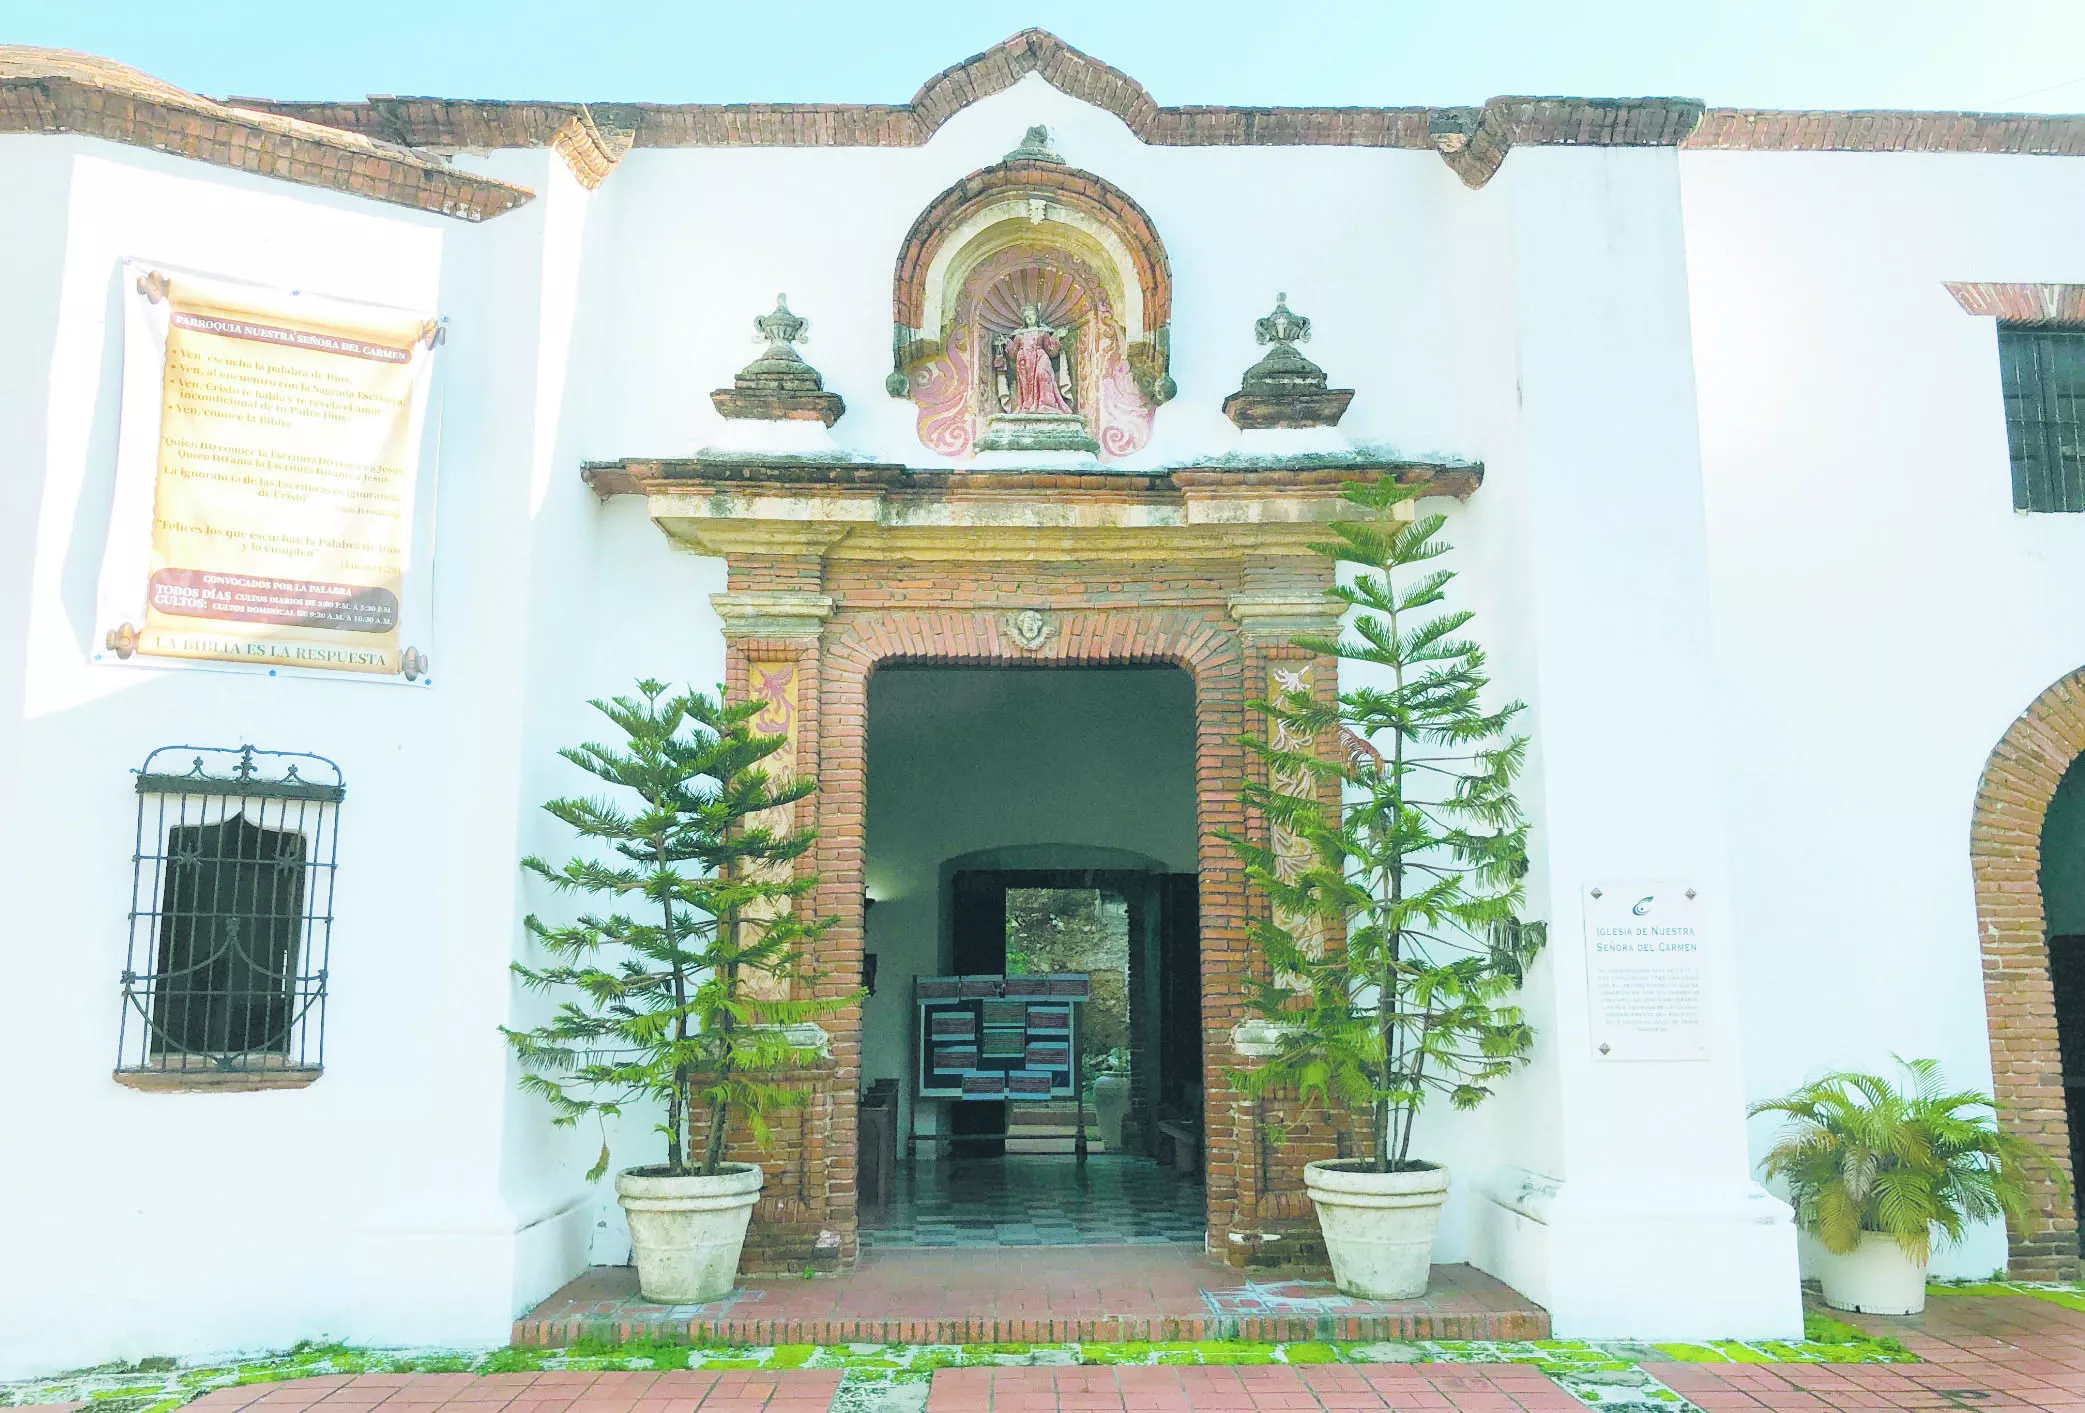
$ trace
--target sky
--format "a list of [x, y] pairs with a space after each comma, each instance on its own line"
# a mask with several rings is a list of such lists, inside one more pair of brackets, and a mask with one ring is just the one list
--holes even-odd
[[216, 97], [353, 98], [372, 93], [593, 101], [706, 102], [780, 101], [905, 102], [930, 75], [1028, 26], [1041, 26], [1142, 83], [1159, 104], [1462, 105], [1500, 94], [1696, 97], [1718, 106], [1946, 108], [2085, 113], [2085, 0], [1710, 0], [1610, 3], [1593, 0], [1057, 0], [1053, 3], [900, 4], [882, 0], [386, 0], [210, 0], [0, 0], [0, 42], [72, 48], [114, 58], [188, 90]]

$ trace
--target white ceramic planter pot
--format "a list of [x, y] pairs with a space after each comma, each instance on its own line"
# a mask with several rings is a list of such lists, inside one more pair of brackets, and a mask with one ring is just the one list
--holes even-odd
[[1107, 1074], [1096, 1078], [1093, 1087], [1093, 1108], [1106, 1152], [1118, 1152], [1123, 1150], [1123, 1126], [1130, 1094], [1130, 1082], [1126, 1076]]
[[1824, 1303], [1836, 1309], [1878, 1315], [1904, 1315], [1920, 1313], [1925, 1305], [1926, 1265], [1912, 1261], [1889, 1236], [1863, 1231], [1854, 1252], [1843, 1254], [1821, 1251], [1819, 1269]]
[[667, 1176], [648, 1169], [628, 1169], [617, 1174], [614, 1185], [627, 1218], [641, 1294], [647, 1301], [669, 1304], [701, 1303], [723, 1297], [734, 1287], [742, 1246], [764, 1177], [758, 1166], [733, 1164], [714, 1176]]
[[1449, 1186], [1450, 1173], [1443, 1167], [1381, 1174], [1351, 1170], [1348, 1163], [1312, 1162], [1305, 1167], [1306, 1188], [1315, 1206], [1337, 1285], [1346, 1295], [1377, 1299], [1409, 1299], [1425, 1294], [1434, 1239]]

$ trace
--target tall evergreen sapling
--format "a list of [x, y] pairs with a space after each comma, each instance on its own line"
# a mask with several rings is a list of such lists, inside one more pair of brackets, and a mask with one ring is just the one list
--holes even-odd
[[[1255, 985], [1255, 1008], [1273, 1023], [1273, 1052], [1234, 1077], [1248, 1097], [1291, 1088], [1303, 1099], [1370, 1112], [1375, 1134], [1367, 1170], [1381, 1173], [1426, 1167], [1410, 1158], [1413, 1125], [1430, 1095], [1471, 1109], [1528, 1056], [1534, 1033], [1511, 998], [1543, 940], [1542, 926], [1520, 922], [1527, 825], [1511, 789], [1528, 745], [1513, 729], [1519, 702], [1486, 708], [1484, 654], [1457, 634], [1473, 616], [1467, 611], [1424, 612], [1441, 603], [1453, 572], [1422, 567], [1446, 552], [1440, 515], [1400, 521], [1395, 507], [1418, 492], [1386, 480], [1348, 485], [1344, 496], [1368, 517], [1330, 526], [1337, 539], [1314, 548], [1358, 573], [1328, 592], [1355, 610], [1351, 637], [1296, 639], [1305, 650], [1376, 669], [1329, 703], [1298, 690], [1253, 705], [1285, 726], [1274, 743], [1250, 740], [1272, 783], [1247, 788], [1247, 799], [1302, 846], [1283, 859], [1272, 846], [1230, 836], [1249, 873], [1274, 906], [1251, 930], [1274, 978]], [[1310, 746], [1343, 735], [1353, 747], [1328, 760]], [[1331, 811], [1316, 792], [1328, 783], [1341, 793], [1342, 807]]]
[[[657, 1174], [712, 1176], [720, 1171], [730, 1119], [741, 1112], [764, 1142], [769, 1112], [802, 1103], [803, 1091], [779, 1083], [776, 1076], [815, 1060], [820, 1050], [791, 1039], [787, 1027], [852, 1004], [852, 996], [777, 1001], [748, 992], [753, 975], [797, 976], [806, 948], [830, 923], [802, 915], [815, 879], [794, 877], [789, 866], [813, 845], [814, 829], [777, 833], [762, 817], [815, 791], [808, 777], [777, 784], [763, 765], [786, 741], [751, 729], [764, 702], [734, 703], [644, 679], [634, 695], [592, 702], [623, 734], [622, 749], [590, 742], [559, 753], [624, 795], [550, 800], [543, 808], [615, 857], [577, 856], [558, 868], [532, 855], [522, 865], [558, 891], [598, 895], [630, 908], [556, 925], [528, 915], [525, 927], [558, 962], [539, 968], [516, 962], [513, 969], [532, 990], [577, 992], [545, 1024], [525, 1030], [503, 1028], [522, 1065], [521, 1086], [549, 1101], [561, 1126], [647, 1100], [663, 1105], [667, 1163]], [[698, 1151], [690, 1114], [708, 1114]], [[610, 1158], [605, 1140], [590, 1180], [606, 1170]]]

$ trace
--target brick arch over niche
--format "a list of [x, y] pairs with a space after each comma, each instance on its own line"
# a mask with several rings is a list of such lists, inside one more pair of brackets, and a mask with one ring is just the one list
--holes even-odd
[[914, 395], [917, 369], [942, 353], [961, 282], [975, 262], [964, 259], [967, 251], [1004, 243], [1004, 228], [1026, 224], [1036, 246], [1077, 249], [1113, 283], [1127, 347], [1123, 351], [1140, 387], [1154, 405], [1170, 400], [1169, 329], [1173, 284], [1168, 256], [1153, 221], [1134, 199], [1104, 178], [1048, 158], [1012, 156], [956, 182], [934, 199], [915, 221], [896, 257], [893, 296], [893, 369], [886, 386], [893, 397]]
[[[1971, 857], [1991, 1048], [1994, 1090], [2004, 1127], [2042, 1149], [2069, 1176], [2069, 1137], [2040, 879], [2040, 845], [2047, 810], [2066, 771], [2085, 749], [2085, 668], [2048, 687], [2012, 725], [1988, 758], [1978, 789], [1972, 821]], [[2039, 1217], [2030, 1230], [2010, 1232], [2011, 1276], [2025, 1279], [2072, 1279], [2078, 1270], [2078, 1231], [2073, 1207], [2052, 1184], [2042, 1184], [2034, 1197]]]
[[926, 301], [928, 273], [943, 243], [976, 212], [1011, 198], [1039, 200], [1068, 207], [1113, 230], [1127, 244], [1146, 311], [1145, 329], [1163, 328], [1169, 321], [1173, 284], [1167, 254], [1150, 217], [1129, 195], [1102, 177], [1049, 160], [1012, 158], [972, 174], [944, 190], [917, 218], [900, 250], [895, 273], [894, 318], [898, 324], [917, 328]]

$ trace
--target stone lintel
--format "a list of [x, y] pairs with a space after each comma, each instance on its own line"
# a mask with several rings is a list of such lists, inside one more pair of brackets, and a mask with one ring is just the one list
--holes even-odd
[[816, 592], [735, 590], [710, 595], [710, 601], [722, 622], [726, 638], [786, 638], [818, 636], [825, 620], [833, 614], [836, 602], [828, 595]]
[[1288, 394], [1258, 394], [1242, 391], [1229, 395], [1222, 404], [1223, 413], [1242, 430], [1259, 430], [1279, 428], [1308, 428], [1337, 426], [1354, 395], [1354, 389], [1324, 389], [1318, 391]]

